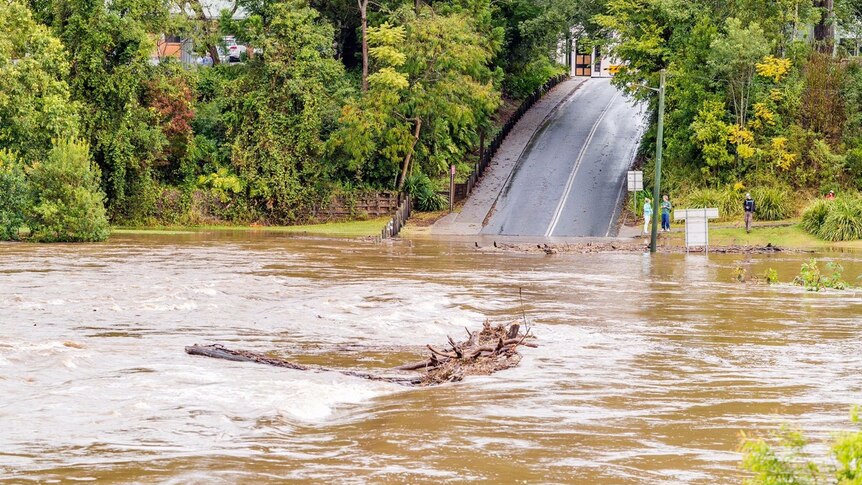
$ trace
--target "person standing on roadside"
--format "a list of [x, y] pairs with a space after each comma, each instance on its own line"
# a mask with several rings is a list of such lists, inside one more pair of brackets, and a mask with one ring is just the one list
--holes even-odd
[[743, 206], [744, 210], [744, 214], [745, 228], [747, 233], [750, 233], [751, 226], [753, 215], [756, 210], [755, 202], [752, 198], [750, 193], [746, 193], [745, 200]]
[[651, 205], [651, 201], [648, 197], [644, 200], [643, 211], [643, 216], [645, 221], [644, 224], [644, 228], [643, 233], [646, 234], [648, 233], [648, 228], [653, 214], [653, 210]]
[[666, 232], [670, 232], [670, 218], [672, 207], [672, 205], [669, 201], [668, 195], [664, 195], [661, 204], [661, 215], [662, 231]]

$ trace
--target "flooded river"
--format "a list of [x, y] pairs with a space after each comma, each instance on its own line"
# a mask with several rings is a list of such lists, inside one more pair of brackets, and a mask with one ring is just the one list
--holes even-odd
[[[94, 245], [0, 245], [0, 480], [14, 483], [89, 480], [114, 483], [459, 483], [465, 481], [505, 483], [739, 483], [739, 432], [766, 432], [790, 420], [820, 439], [848, 424], [848, 405], [862, 402], [862, 291], [808, 293], [798, 288], [743, 285], [733, 279], [737, 265], [759, 274], [771, 266], [788, 282], [809, 255], [525, 255], [476, 252], [470, 244], [427, 241], [376, 243], [291, 238], [284, 235], [226, 232], [214, 234], [115, 235], [109, 243]], [[488, 318], [501, 323], [522, 318], [518, 290], [541, 347], [526, 350], [519, 368], [438, 388], [413, 389], [326, 373], [311, 373], [185, 355], [184, 345], [219, 342], [234, 348], [268, 351], [302, 362], [379, 369], [415, 359], [420, 345], [445, 342], [447, 334], [459, 337]], [[829, 254], [844, 264], [848, 281], [862, 274], [862, 255]]]

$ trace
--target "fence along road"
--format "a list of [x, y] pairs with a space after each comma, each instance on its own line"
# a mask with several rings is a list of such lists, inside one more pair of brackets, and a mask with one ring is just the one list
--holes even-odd
[[503, 188], [490, 218], [481, 233], [495, 235], [561, 237], [582, 236], [603, 237], [615, 235], [615, 222], [625, 190], [625, 174], [634, 158], [645, 121], [642, 109], [627, 99], [605, 79], [594, 78], [586, 81], [575, 93], [535, 135], [516, 166], [507, 186]]

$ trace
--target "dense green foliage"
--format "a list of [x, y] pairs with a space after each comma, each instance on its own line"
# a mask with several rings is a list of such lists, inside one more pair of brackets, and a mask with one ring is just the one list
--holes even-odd
[[448, 166], [461, 160], [478, 143], [478, 132], [488, 121], [499, 103], [499, 94], [494, 87], [494, 76], [488, 65], [496, 47], [477, 33], [469, 18], [460, 14], [437, 16], [428, 14], [414, 18], [399, 27], [385, 23], [369, 31], [370, 50], [376, 69], [369, 77], [370, 90], [360, 97], [354, 98], [344, 107], [341, 127], [330, 142], [334, 152], [345, 152], [348, 163], [342, 170], [359, 181], [363, 176], [378, 184], [402, 186], [407, 176], [417, 164], [423, 173], [434, 175], [445, 173]]
[[[677, 204], [681, 207], [701, 208], [714, 207], [718, 209], [722, 218], [731, 218], [739, 216], [743, 213], [743, 204], [745, 193], [742, 187], [727, 186], [722, 188], [701, 188], [690, 191], [679, 198]], [[755, 187], [751, 192], [753, 199], [757, 201], [756, 217], [760, 220], [772, 221], [785, 219], [792, 216], [796, 213], [798, 201], [793, 197], [792, 189], [784, 185], [779, 184], [775, 185]]]
[[19, 230], [24, 223], [24, 212], [29, 205], [29, 195], [27, 183], [22, 166], [15, 155], [7, 151], [0, 151], [0, 240], [17, 240], [19, 236]]
[[[808, 442], [802, 432], [785, 426], [775, 433], [769, 440], [761, 438], [745, 438], [740, 450], [744, 453], [743, 467], [753, 474], [743, 482], [749, 485], [806, 485], [823, 484], [854, 485], [862, 483], [862, 431], [845, 431], [834, 434], [830, 449], [830, 456], [818, 459], [807, 453], [806, 447]], [[851, 419], [854, 424], [859, 424], [859, 407], [855, 405], [851, 411]]]
[[831, 241], [845, 241], [862, 239], [862, 197], [857, 196], [843, 196], [833, 200], [818, 200], [807, 207], [802, 216], [802, 227], [808, 232], [824, 240]]
[[[862, 127], [860, 115], [862, 108], [862, 65], [858, 59], [844, 58], [845, 50], [838, 48], [836, 57], [822, 52], [832, 50], [828, 39], [812, 39], [810, 25], [835, 22], [849, 29], [862, 20], [862, 13], [856, 0], [839, 1], [831, 14], [808, 0], [755, 1], [607, 0], [607, 11], [595, 18], [606, 30], [610, 48], [624, 63], [614, 82], [640, 99], [647, 99], [655, 114], [655, 94], [644, 86], [657, 87], [660, 69], [667, 70], [667, 79], [663, 179], [668, 189], [690, 199], [711, 198], [719, 206], [730, 210], [724, 214], [738, 213], [738, 208], [728, 206], [720, 187], [746, 187], [754, 193], [761, 218], [772, 219], [791, 216], [796, 208], [784, 199], [794, 197], [793, 191], [825, 192], [829, 190], [857, 186], [862, 179]], [[655, 147], [655, 130], [645, 134], [643, 152], [649, 159], [645, 173], [651, 174], [651, 155]], [[705, 187], [717, 188], [716, 193], [696, 189]], [[782, 194], [768, 187], [782, 187]]]
[[[101, 173], [100, 183], [110, 219], [116, 223], [197, 223], [215, 219], [240, 222], [291, 223], [313, 219], [335, 195], [361, 190], [398, 190], [406, 187], [423, 195], [423, 208], [440, 206], [433, 180], [444, 175], [450, 165], [471, 166], [482, 134], [492, 137], [502, 97], [524, 97], [562, 69], [555, 56], [568, 28], [579, 23], [594, 29], [589, 19], [602, 8], [603, 1], [468, 0], [359, 2], [344, 0], [228, 1], [224, 12], [209, 12], [201, 1], [129, 0], [98, 2], [87, 0], [17, 0], [0, 5], [0, 150], [4, 150], [2, 220], [4, 227], [26, 224], [22, 211], [36, 204], [44, 218], [50, 211], [79, 209], [101, 199], [89, 184], [90, 173]], [[68, 200], [51, 209], [47, 200], [26, 198], [45, 191], [30, 180], [61, 158], [83, 160], [81, 153], [57, 155], [86, 147], [99, 171], [67, 168], [93, 194], [91, 199]], [[156, 48], [162, 34], [193, 38], [199, 55], [215, 55], [215, 66], [205, 68], [183, 65]], [[41, 239], [68, 239], [81, 228], [60, 229], [60, 218], [34, 224], [32, 234]], [[248, 46], [242, 63], [228, 64], [217, 55], [225, 34]], [[361, 70], [364, 39], [368, 46], [368, 89], [364, 89]], [[18, 236], [18, 227], [3, 231], [3, 240]], [[56, 141], [74, 139], [86, 142], [54, 146]], [[361, 9], [367, 12], [367, 29], [362, 29]], [[241, 18], [231, 15], [237, 8], [245, 13]]]
[[104, 196], [99, 186], [100, 180], [100, 173], [97, 167], [91, 163], [89, 147], [85, 142], [60, 140], [54, 145], [44, 161], [34, 163], [27, 171], [34, 204], [28, 209], [27, 223], [35, 241], [54, 242], [100, 241], [107, 238], [109, 230], [104, 204]]
[[407, 177], [404, 187], [405, 192], [413, 198], [415, 207], [421, 211], [433, 211], [440, 210], [445, 206], [446, 202], [443, 197], [437, 194], [432, 182], [428, 176], [422, 173], [418, 173]]
[[45, 155], [50, 148], [53, 139], [78, 135], [77, 106], [71, 101], [68, 83], [69, 67], [63, 46], [57, 38], [51, 35], [47, 27], [36, 22], [27, 8], [20, 4], [14, 3], [0, 7], [0, 77], [3, 81], [0, 99], [0, 148], [15, 152], [25, 161], [32, 161]]
[[332, 28], [319, 21], [317, 12], [297, 1], [269, 6], [265, 31], [255, 42], [263, 48], [266, 63], [250, 63], [245, 74], [233, 83], [228, 91], [227, 111], [230, 115], [226, 133], [234, 140], [231, 146], [231, 164], [247, 187], [247, 196], [269, 209], [270, 218], [278, 222], [294, 222], [310, 209], [320, 191], [314, 184], [327, 179], [329, 168], [324, 159], [324, 138], [336, 122], [341, 92], [346, 88], [343, 66], [332, 57]]
[[108, 230], [98, 168], [91, 165], [88, 144], [69, 141], [79, 132], [79, 105], [71, 99], [69, 84], [70, 72], [67, 56], [60, 41], [43, 25], [38, 24], [29, 10], [21, 4], [11, 3], [0, 7], [0, 76], [5, 81], [0, 96], [0, 219], [0, 240], [19, 239], [22, 226], [27, 226], [33, 239], [43, 241], [92, 241], [106, 239]]
[[[0, 5], [0, 146], [19, 168], [5, 167], [5, 184], [48, 156], [56, 140], [84, 139], [99, 170], [109, 216], [114, 223], [199, 222], [215, 219], [243, 222], [290, 223], [314, 219], [336, 195], [359, 190], [402, 190], [409, 181], [430, 180], [429, 195], [451, 165], [468, 167], [474, 164], [482, 134], [489, 139], [501, 123], [497, 112], [505, 99], [523, 97], [563, 69], [554, 59], [577, 38], [580, 46], [597, 46], [618, 56], [624, 66], [614, 81], [654, 107], [655, 95], [642, 86], [656, 86], [659, 69], [668, 69], [665, 181], [677, 197], [721, 206], [727, 215], [739, 212], [742, 192], [755, 192], [762, 219], [779, 219], [795, 213], [797, 202], [786, 187], [815, 193], [862, 183], [862, 67], [855, 61], [820, 53], [823, 46], [810, 40], [811, 25], [832, 21], [810, 0], [736, 0], [728, 2], [673, 0], [463, 0], [420, 1], [286, 0], [230, 0], [222, 13], [207, 12], [200, 1], [134, 0], [95, 2], [88, 0], [15, 1]], [[197, 69], [155, 52], [161, 34], [192, 37], [199, 54], [216, 54], [225, 34], [248, 46], [242, 62]], [[834, 23], [853, 33], [862, 18], [858, 0], [836, 0]], [[646, 132], [643, 154], [652, 153], [654, 132]]]

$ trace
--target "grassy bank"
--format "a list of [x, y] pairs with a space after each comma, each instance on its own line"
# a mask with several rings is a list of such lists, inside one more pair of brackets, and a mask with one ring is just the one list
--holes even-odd
[[360, 237], [379, 236], [382, 229], [389, 221], [389, 217], [358, 221], [336, 222], [319, 224], [288, 226], [173, 226], [151, 227], [114, 227], [113, 234], [160, 234], [181, 233], [193, 231], [258, 231], [312, 235], [332, 237]]
[[[711, 224], [710, 231], [710, 246], [764, 246], [770, 243], [775, 246], [787, 248], [802, 249], [825, 249], [829, 248], [848, 249], [862, 249], [862, 240], [839, 242], [833, 242], [821, 240], [804, 231], [800, 226], [798, 219], [756, 224], [748, 234], [741, 224]], [[684, 234], [681, 224], [674, 226], [677, 231], [661, 236], [672, 244], [684, 245]]]

